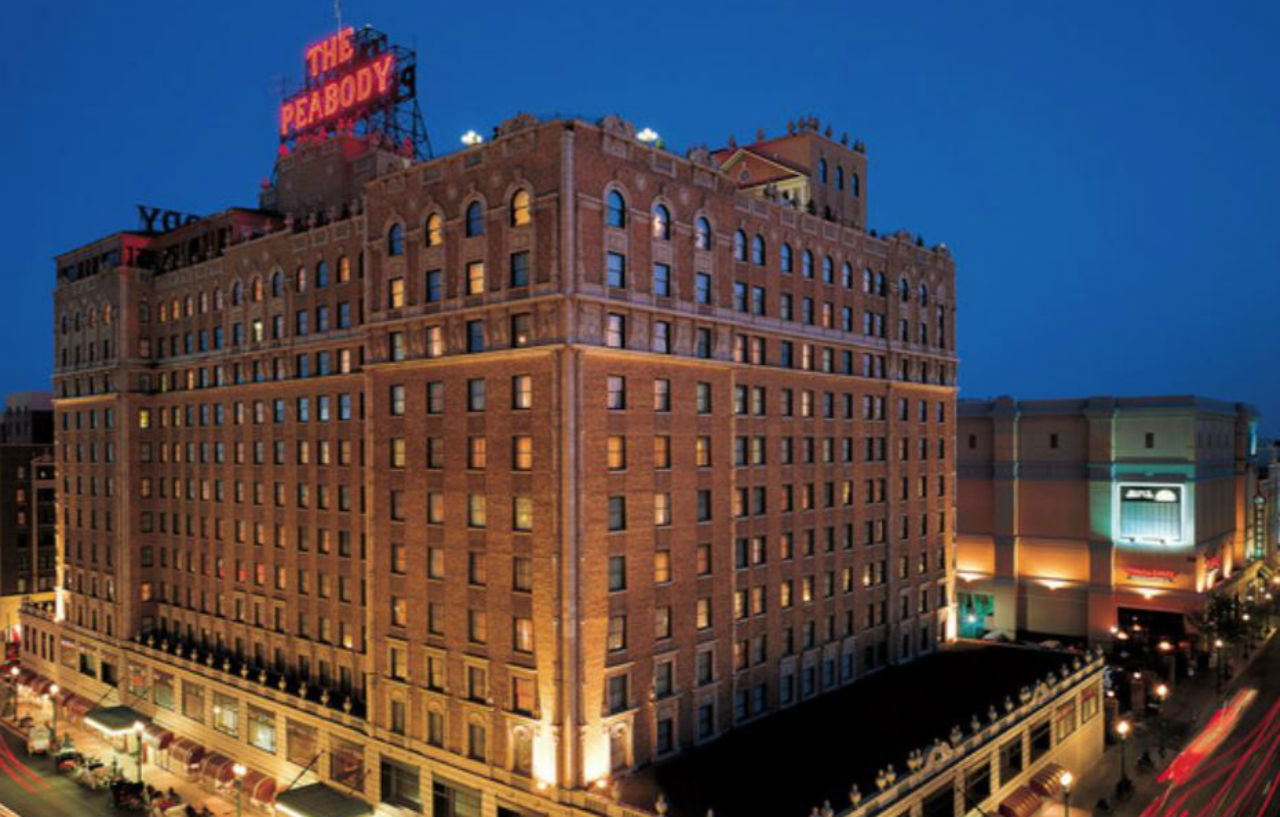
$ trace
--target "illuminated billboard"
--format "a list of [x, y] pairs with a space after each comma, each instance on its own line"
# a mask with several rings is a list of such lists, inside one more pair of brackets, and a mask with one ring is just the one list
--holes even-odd
[[1184, 543], [1184, 516], [1183, 485], [1119, 484], [1117, 488], [1119, 511], [1119, 538], [1128, 541], [1171, 545]]
[[387, 36], [369, 27], [358, 29], [347, 27], [304, 50], [305, 78], [303, 87], [283, 100], [278, 111], [278, 129], [283, 151], [287, 151], [301, 141], [323, 139], [334, 133], [379, 134], [398, 148], [408, 149], [419, 156], [429, 155], [430, 149], [416, 100], [416, 56], [414, 51], [390, 44]]

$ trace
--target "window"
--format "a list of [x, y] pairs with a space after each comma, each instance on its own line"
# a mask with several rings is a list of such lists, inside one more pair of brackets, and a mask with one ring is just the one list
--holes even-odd
[[627, 710], [628, 696], [628, 676], [624, 674], [609, 676], [607, 685], [608, 691], [608, 710], [610, 715]]
[[605, 346], [612, 348], [626, 348], [626, 316], [609, 312], [606, 317]]
[[610, 556], [608, 560], [608, 591], [620, 591], [626, 589], [626, 569], [625, 556], [618, 555], [616, 556]]
[[741, 261], [746, 261], [748, 252], [747, 243], [747, 238], [746, 233], [742, 230], [737, 230], [734, 235], [734, 259]]
[[610, 496], [607, 501], [608, 519], [607, 517], [608, 530], [613, 531], [620, 531], [626, 529], [626, 501], [624, 496]]
[[966, 770], [964, 780], [966, 805], [971, 808], [979, 805], [991, 795], [991, 764], [987, 760], [978, 765]]
[[467, 263], [466, 290], [466, 295], [480, 295], [485, 293], [485, 270], [483, 261], [473, 261]]
[[695, 248], [701, 250], [711, 250], [711, 228], [708, 220], [704, 217], [698, 217], [695, 221]]
[[398, 256], [403, 254], [403, 226], [397, 222], [391, 226], [388, 232], [387, 243], [387, 251], [389, 256]]
[[532, 406], [532, 375], [517, 375], [512, 377], [512, 405], [513, 409], [530, 409]]
[[1023, 740], [1019, 737], [1001, 746], [999, 752], [1000, 776], [1000, 786], [1006, 785], [1023, 770]]
[[661, 240], [670, 240], [670, 214], [667, 208], [661, 204], [656, 204], [653, 209], [652, 214], [652, 232], [653, 238]]
[[608, 287], [623, 288], [626, 286], [626, 257], [620, 253], [608, 252], [606, 258], [606, 283]]
[[517, 227], [528, 225], [531, 221], [531, 196], [527, 190], [519, 189], [513, 196], [511, 202], [511, 226]]
[[793, 254], [791, 246], [787, 243], [783, 243], [780, 248], [780, 268], [783, 273], [789, 273], [793, 272]]
[[607, 376], [606, 408], [612, 410], [622, 410], [626, 408], [626, 391], [625, 378], [621, 376], [612, 376]]
[[1155, 434], [1151, 432], [1146, 432], [1144, 440], [1145, 448], [1148, 449], [1153, 449], [1155, 446]]
[[510, 286], [515, 287], [528, 286], [530, 281], [530, 257], [528, 251], [520, 251], [510, 255]]
[[427, 218], [424, 232], [426, 246], [431, 247], [442, 245], [443, 239], [442, 219], [439, 214], [434, 213]]
[[615, 190], [611, 190], [606, 197], [606, 222], [607, 226], [618, 228], [622, 228], [626, 226], [626, 203], [621, 193]]
[[1047, 753], [1051, 747], [1050, 721], [1046, 719], [1032, 727], [1029, 734], [1030, 744], [1030, 762], [1034, 763]]
[[752, 238], [751, 251], [751, 260], [753, 264], [760, 266], [765, 264], [766, 251], [763, 237], [758, 234]]
[[248, 743], [264, 751], [271, 753], [276, 752], [276, 724], [274, 712], [249, 705], [247, 711]]
[[478, 201], [473, 201], [467, 207], [465, 213], [465, 235], [469, 237], [480, 236], [484, 234], [484, 214], [482, 204]]
[[671, 290], [671, 269], [670, 265], [662, 263], [655, 263], [653, 269], [653, 295], [660, 297], [670, 297], [672, 293]]
[[388, 308], [395, 309], [402, 308], [405, 304], [405, 280], [401, 277], [396, 277], [388, 280]]
[[607, 649], [610, 651], [618, 651], [626, 649], [626, 615], [613, 615], [608, 619], [607, 642]]
[[710, 274], [700, 272], [695, 274], [695, 302], [699, 304], [708, 305], [712, 303], [712, 280]]

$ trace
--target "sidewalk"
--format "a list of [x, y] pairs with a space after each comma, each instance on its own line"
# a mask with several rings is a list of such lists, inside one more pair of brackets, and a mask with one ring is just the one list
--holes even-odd
[[[216, 817], [234, 817], [236, 810], [234, 793], [229, 800], [225, 795], [212, 793], [196, 782], [189, 781], [157, 765], [150, 759], [143, 763], [142, 779], [146, 784], [165, 792], [173, 788], [184, 805], [191, 804], [197, 811], [206, 806]], [[118, 752], [115, 747], [95, 730], [86, 728], [79, 723], [70, 723], [61, 716], [58, 721], [59, 735], [69, 735], [75, 748], [86, 756], [93, 757], [110, 765], [114, 761], [126, 779], [137, 780], [137, 759], [135, 754]], [[49, 724], [48, 713], [41, 711], [41, 706], [32, 701], [20, 701], [18, 707], [18, 719], [28, 715], [37, 723]], [[5, 719], [0, 725], [16, 734], [23, 734], [13, 721]], [[247, 794], [243, 802], [244, 815], [252, 815], [258, 812], [251, 808]], [[104, 801], [109, 803], [110, 793], [103, 792]]]
[[[1218, 691], [1215, 673], [1211, 670], [1178, 682], [1159, 716], [1134, 717], [1132, 712], [1126, 716], [1134, 728], [1124, 749], [1126, 770], [1133, 787], [1129, 796], [1121, 802], [1116, 799], [1116, 786], [1120, 778], [1120, 742], [1110, 742], [1093, 766], [1083, 774], [1072, 796], [1072, 816], [1102, 814], [1094, 809], [1103, 797], [1111, 805], [1110, 816], [1123, 817], [1140, 814], [1166, 787], [1155, 779], [1233, 690], [1237, 681], [1262, 653], [1276, 630], [1260, 641], [1249, 657], [1238, 663], [1231, 678]], [[1154, 762], [1154, 769], [1140, 772], [1136, 764], [1145, 750]], [[1108, 723], [1108, 741], [1114, 741], [1114, 723]], [[1163, 730], [1165, 752], [1159, 752]]]

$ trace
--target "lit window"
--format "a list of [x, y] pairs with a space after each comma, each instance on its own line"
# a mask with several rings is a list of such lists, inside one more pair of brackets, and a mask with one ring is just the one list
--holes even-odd
[[531, 198], [528, 190], [520, 189], [513, 195], [511, 203], [511, 226], [523, 226], [528, 225], [531, 221]]
[[475, 261], [467, 263], [467, 295], [479, 295], [484, 293], [485, 289], [485, 270], [483, 261]]
[[441, 245], [443, 241], [443, 234], [442, 219], [439, 214], [434, 213], [428, 217], [425, 227], [425, 242], [427, 247], [432, 247]]
[[708, 220], [704, 217], [699, 217], [695, 222], [695, 248], [702, 250], [711, 250], [711, 228]]
[[655, 239], [666, 240], [670, 240], [670, 215], [668, 210], [663, 204], [658, 204], [654, 206], [652, 216], [652, 234]]

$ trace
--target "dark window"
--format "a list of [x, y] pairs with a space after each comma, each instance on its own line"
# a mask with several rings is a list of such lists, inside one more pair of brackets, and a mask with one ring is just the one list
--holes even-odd
[[510, 258], [510, 285], [513, 287], [529, 286], [529, 268], [530, 264], [528, 251], [521, 251], [512, 254]]
[[607, 199], [606, 222], [608, 226], [619, 228], [625, 227], [626, 221], [626, 203], [622, 196], [618, 191], [614, 190], [608, 194]]
[[403, 227], [399, 224], [393, 224], [389, 230], [388, 235], [388, 255], [393, 256], [398, 256], [403, 254]]
[[1030, 762], [1034, 763], [1051, 749], [1051, 724], [1047, 719], [1032, 727], [1030, 731], [1030, 751], [1029, 756]]
[[922, 817], [956, 817], [954, 786], [948, 785], [943, 788], [927, 796], [923, 803]]
[[466, 236], [479, 236], [484, 234], [484, 218], [483, 207], [479, 201], [474, 201], [466, 208], [465, 223], [465, 232]]
[[1006, 785], [1023, 770], [1023, 752], [1022, 739], [1018, 738], [1004, 744], [1000, 749], [1000, 785]]
[[991, 794], [991, 771], [989, 761], [965, 771], [965, 801], [964, 805], [966, 812], [982, 804]]

